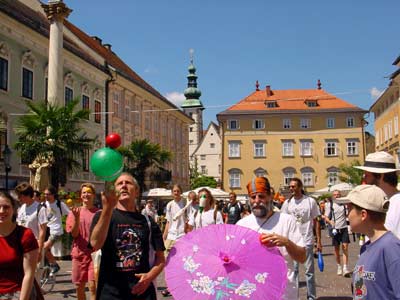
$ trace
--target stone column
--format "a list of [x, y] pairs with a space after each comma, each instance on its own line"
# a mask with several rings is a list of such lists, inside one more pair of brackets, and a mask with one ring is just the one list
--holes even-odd
[[63, 96], [63, 60], [62, 56], [63, 48], [63, 22], [68, 16], [72, 10], [68, 8], [62, 0], [55, 0], [51, 1], [49, 0], [47, 4], [41, 4], [44, 10], [50, 23], [49, 52], [48, 75], [48, 103], [52, 105], [57, 105], [59, 106], [64, 105]]

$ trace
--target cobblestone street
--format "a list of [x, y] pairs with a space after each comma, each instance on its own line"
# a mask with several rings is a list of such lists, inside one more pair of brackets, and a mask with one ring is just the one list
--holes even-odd
[[[328, 237], [326, 231], [322, 231], [323, 247], [325, 268], [324, 272], [320, 272], [317, 265], [317, 261], [315, 261], [317, 289], [317, 295], [319, 300], [351, 300], [351, 279], [336, 275], [336, 264], [334, 256], [334, 250]], [[61, 269], [57, 277], [57, 283], [53, 291], [46, 295], [45, 294], [45, 299], [51, 300], [76, 298], [75, 290], [73, 285], [70, 280], [71, 268], [71, 261], [59, 261]], [[357, 259], [359, 248], [358, 241], [354, 242], [351, 235], [351, 243], [349, 247], [349, 251], [350, 267], [353, 268]], [[304, 276], [304, 270], [301, 266], [300, 271], [300, 299], [306, 299], [306, 288]], [[163, 273], [157, 281], [158, 285], [158, 299], [165, 299], [172, 300], [172, 297], [163, 297], [161, 294], [161, 290], [165, 288], [165, 283]], [[87, 300], [89, 298], [87, 292]]]

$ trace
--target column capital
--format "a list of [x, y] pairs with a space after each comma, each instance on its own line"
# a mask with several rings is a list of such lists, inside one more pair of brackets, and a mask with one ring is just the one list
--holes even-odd
[[72, 10], [67, 7], [65, 3], [61, 0], [57, 1], [49, 1], [48, 4], [42, 4], [42, 6], [44, 10], [49, 21], [61, 21], [68, 17]]

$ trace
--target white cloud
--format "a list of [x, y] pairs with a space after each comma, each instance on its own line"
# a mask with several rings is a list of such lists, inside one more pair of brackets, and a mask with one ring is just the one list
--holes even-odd
[[155, 67], [150, 65], [146, 67], [144, 71], [144, 73], [151, 74], [158, 74], [158, 69]]
[[375, 100], [381, 96], [383, 92], [384, 91], [381, 91], [375, 87], [374, 87], [370, 89], [370, 94], [372, 99]]
[[177, 92], [170, 92], [165, 95], [166, 98], [177, 106], [180, 107], [181, 105], [184, 101], [186, 99], [183, 93]]

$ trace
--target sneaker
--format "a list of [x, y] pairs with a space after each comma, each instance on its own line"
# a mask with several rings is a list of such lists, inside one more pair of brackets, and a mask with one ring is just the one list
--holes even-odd
[[338, 265], [337, 270], [337, 275], [341, 276], [342, 274], [342, 266], [340, 265]]
[[52, 264], [50, 266], [51, 273], [55, 274], [56, 273], [60, 270], [60, 266], [56, 263]]
[[345, 277], [349, 277], [351, 273], [351, 272], [346, 265], [344, 265], [343, 270], [343, 276]]

